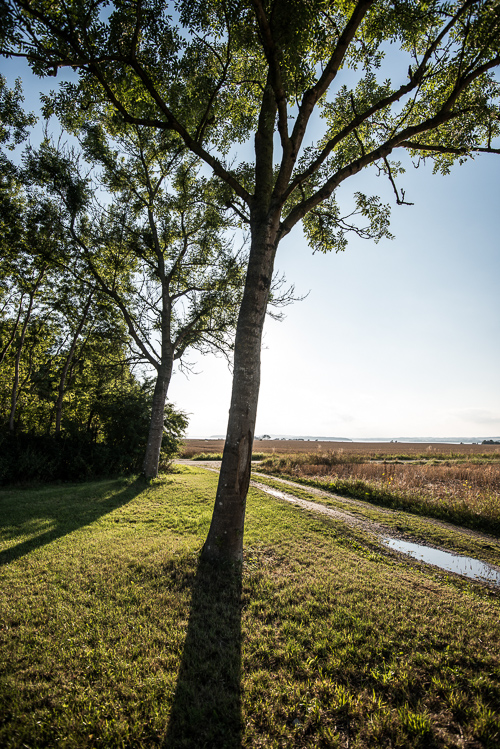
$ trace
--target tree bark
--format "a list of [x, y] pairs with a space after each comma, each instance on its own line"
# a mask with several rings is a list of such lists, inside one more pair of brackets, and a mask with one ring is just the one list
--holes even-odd
[[0, 355], [0, 365], [2, 364], [10, 346], [14, 340], [18, 327], [22, 311], [24, 296], [24, 294], [21, 295], [17, 317], [13, 327], [12, 333], [2, 351]]
[[273, 271], [277, 242], [277, 216], [275, 221], [266, 219], [262, 226], [253, 227], [253, 235], [243, 299], [238, 320], [235, 342], [233, 383], [227, 433], [213, 514], [210, 528], [202, 554], [203, 558], [214, 562], [221, 560], [241, 561], [243, 551], [243, 539], [246, 499], [250, 478], [252, 453], [260, 382], [261, 346], [263, 329]]
[[166, 398], [172, 374], [173, 359], [171, 357], [161, 364], [158, 371], [153, 397], [151, 418], [146, 452], [143, 464], [143, 472], [146, 479], [150, 479], [155, 478], [158, 474], [159, 460], [164, 428], [164, 414]]

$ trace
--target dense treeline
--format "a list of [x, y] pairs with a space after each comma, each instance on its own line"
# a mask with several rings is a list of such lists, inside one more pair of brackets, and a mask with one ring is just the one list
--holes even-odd
[[[0, 333], [0, 483], [27, 480], [71, 480], [112, 473], [140, 471], [146, 447], [152, 400], [151, 382], [140, 382], [135, 374], [124, 324], [111, 304], [94, 289], [80, 288], [52, 268], [34, 263], [32, 268], [25, 262], [15, 275], [2, 273]], [[186, 424], [185, 417], [168, 406], [165, 412], [167, 429], [163, 442], [162, 461], [168, 460], [175, 451]]]
[[[60, 204], [44, 187], [33, 180], [28, 163], [34, 152], [26, 150], [19, 164], [10, 160], [6, 153], [25, 139], [33, 119], [22, 111], [20, 85], [9, 91], [0, 76], [0, 142], [4, 148], [0, 154], [0, 483], [30, 480], [75, 480], [106, 474], [140, 471], [148, 439], [153, 396], [153, 383], [137, 376], [138, 360], [131, 347], [131, 337], [119, 309], [74, 254], [60, 218]], [[160, 456], [160, 466], [174, 454], [187, 424], [186, 417], [167, 403], [162, 411], [163, 440]], [[124, 266], [116, 283], [130, 283], [133, 269]]]

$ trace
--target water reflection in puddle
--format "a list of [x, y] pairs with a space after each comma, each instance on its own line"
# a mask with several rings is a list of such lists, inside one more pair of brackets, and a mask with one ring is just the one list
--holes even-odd
[[444, 570], [456, 573], [473, 579], [491, 582], [500, 586], [500, 572], [488, 564], [475, 559], [454, 554], [436, 549], [413, 543], [391, 538], [385, 538], [381, 541], [390, 548], [410, 556], [421, 561], [437, 566]]
[[[473, 579], [492, 583], [500, 587], [500, 571], [488, 564], [470, 557], [462, 556], [422, 545], [388, 537], [380, 539], [385, 546], [410, 556], [420, 561], [434, 565], [446, 571], [452, 572]], [[251, 485], [277, 498], [282, 499], [319, 512], [338, 517], [347, 517], [349, 513], [333, 510], [315, 502], [304, 500], [277, 489], [272, 488], [258, 482], [252, 481]]]

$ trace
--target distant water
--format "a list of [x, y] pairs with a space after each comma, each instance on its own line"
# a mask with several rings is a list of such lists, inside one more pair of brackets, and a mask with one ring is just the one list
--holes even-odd
[[[281, 439], [291, 440], [341, 442], [382, 443], [421, 443], [452, 444], [480, 444], [485, 440], [500, 441], [500, 437], [454, 437], [442, 438], [430, 437], [414, 438], [410, 437], [380, 438], [354, 438], [302, 435], [266, 434], [266, 439], [276, 440]], [[225, 435], [212, 435], [209, 437], [190, 437], [190, 439], [225, 439]], [[254, 436], [256, 440], [262, 439], [264, 435], [260, 434]]]

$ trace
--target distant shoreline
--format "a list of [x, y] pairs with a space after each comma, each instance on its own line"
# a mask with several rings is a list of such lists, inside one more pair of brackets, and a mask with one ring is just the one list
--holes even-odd
[[[260, 435], [255, 437], [255, 442], [323, 442], [345, 444], [419, 444], [423, 445], [434, 444], [453, 444], [451, 445], [481, 444], [485, 440], [492, 440], [496, 442], [500, 441], [500, 436], [450, 438], [410, 438], [406, 437], [388, 438], [369, 438], [357, 439], [317, 436], [295, 436], [271, 435], [263, 439]], [[188, 437], [186, 440], [207, 441], [216, 441], [225, 440], [225, 435], [212, 435], [207, 437], [203, 436]]]
[[[283, 439], [254, 440], [253, 453], [264, 453], [262, 454], [329, 452], [339, 451], [343, 453], [353, 453], [371, 455], [431, 454], [463, 454], [496, 453], [500, 452], [500, 445], [486, 445], [474, 443], [430, 442], [370, 441], [344, 442], [328, 440]], [[197, 454], [221, 454], [224, 447], [224, 440], [213, 438], [186, 438], [184, 442], [184, 453], [189, 453], [185, 457]]]

